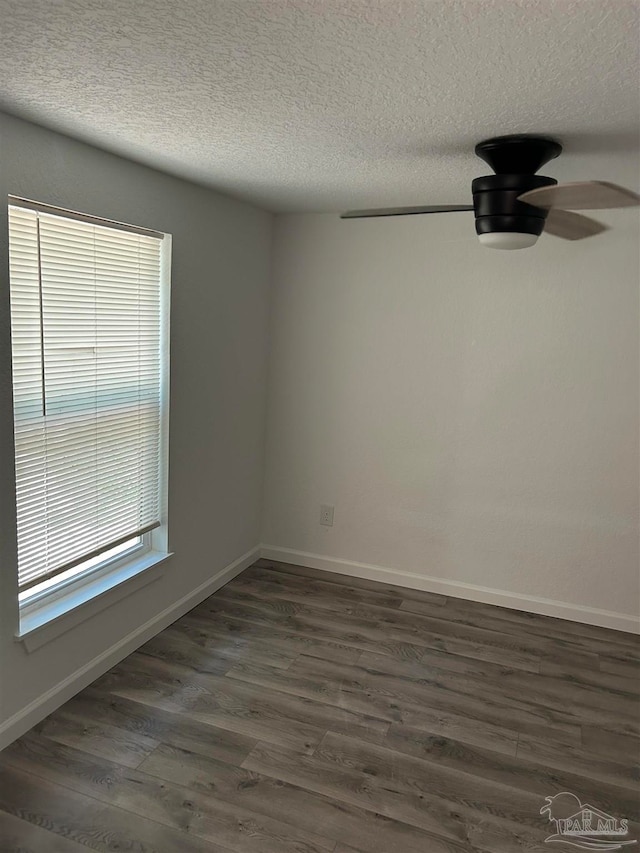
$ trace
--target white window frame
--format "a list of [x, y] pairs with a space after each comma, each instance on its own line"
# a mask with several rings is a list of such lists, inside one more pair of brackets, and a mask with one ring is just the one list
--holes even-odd
[[35, 586], [18, 595], [21, 609], [29, 608], [44, 600], [53, 600], [80, 588], [89, 579], [93, 579], [101, 574], [120, 567], [145, 554], [151, 550], [151, 537], [150, 532], [134, 538], [138, 540], [115, 556], [106, 556], [101, 560], [94, 558], [86, 561], [89, 566], [84, 563], [80, 563], [73, 568]]
[[[23, 640], [28, 651], [32, 651], [79, 622], [110, 605], [128, 593], [130, 587], [138, 588], [157, 579], [161, 575], [158, 570], [171, 554], [168, 549], [169, 407], [170, 335], [171, 235], [164, 232], [161, 244], [160, 291], [160, 407], [160, 526], [140, 536], [141, 541], [117, 556], [107, 558], [85, 569], [81, 563], [70, 576], [39, 590], [37, 586], [18, 595], [19, 613], [19, 627], [16, 637]], [[136, 227], [10, 195], [7, 200], [10, 205], [31, 206], [44, 211], [127, 229], [140, 230]], [[83, 614], [75, 613], [79, 608]], [[126, 589], [119, 588], [126, 583]]]

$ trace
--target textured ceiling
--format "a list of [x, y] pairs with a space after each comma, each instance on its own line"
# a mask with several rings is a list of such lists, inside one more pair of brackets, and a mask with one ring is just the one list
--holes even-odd
[[[468, 202], [470, 179], [488, 170], [473, 154], [473, 145], [484, 137], [513, 132], [545, 132], [557, 135], [565, 145], [565, 154], [545, 172], [565, 180], [588, 177], [616, 179], [616, 155], [637, 150], [639, 113], [639, 4], [633, 0], [0, 0], [0, 108], [116, 152], [276, 210], [327, 210], [400, 204]], [[594, 152], [611, 152], [610, 169], [584, 174]]]

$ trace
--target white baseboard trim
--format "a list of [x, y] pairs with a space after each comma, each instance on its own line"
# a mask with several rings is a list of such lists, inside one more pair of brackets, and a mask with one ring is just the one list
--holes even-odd
[[631, 615], [588, 607], [529, 595], [513, 593], [491, 588], [403, 571], [286, 548], [263, 544], [260, 549], [261, 557], [273, 560], [336, 573], [440, 594], [568, 620], [633, 633], [640, 633], [640, 619]]
[[0, 750], [7, 746], [136, 649], [197, 605], [248, 567], [260, 556], [260, 548], [256, 547], [237, 559], [211, 578], [116, 643], [18, 712], [0, 725]]

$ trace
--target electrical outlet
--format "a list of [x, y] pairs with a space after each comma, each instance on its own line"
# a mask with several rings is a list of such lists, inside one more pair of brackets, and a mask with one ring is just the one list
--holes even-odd
[[334, 507], [330, 505], [321, 505], [320, 510], [320, 524], [328, 527], [333, 526], [334, 514]]

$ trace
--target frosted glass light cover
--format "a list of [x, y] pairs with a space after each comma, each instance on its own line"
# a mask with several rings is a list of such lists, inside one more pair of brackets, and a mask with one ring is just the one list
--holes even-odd
[[517, 232], [492, 232], [478, 235], [478, 239], [483, 246], [496, 249], [520, 249], [530, 247], [537, 242], [538, 236], [534, 234]]

